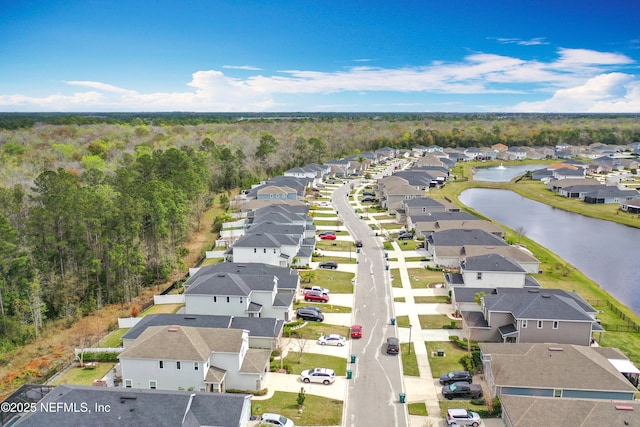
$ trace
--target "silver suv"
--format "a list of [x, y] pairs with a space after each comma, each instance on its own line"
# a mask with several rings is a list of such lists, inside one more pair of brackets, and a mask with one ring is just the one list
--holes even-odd
[[478, 427], [481, 423], [481, 419], [478, 413], [470, 411], [466, 409], [448, 409], [447, 414], [446, 421], [449, 426], [453, 425], [468, 426]]

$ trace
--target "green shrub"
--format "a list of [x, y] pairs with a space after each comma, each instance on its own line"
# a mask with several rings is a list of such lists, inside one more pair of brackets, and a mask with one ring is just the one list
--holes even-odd
[[269, 389], [265, 388], [264, 389], [258, 390], [250, 390], [230, 389], [226, 389], [225, 391], [226, 393], [245, 394], [250, 394], [256, 396], [263, 396], [267, 394]]
[[117, 362], [119, 361], [118, 357], [120, 353], [114, 352], [85, 352], [82, 357], [83, 362]]

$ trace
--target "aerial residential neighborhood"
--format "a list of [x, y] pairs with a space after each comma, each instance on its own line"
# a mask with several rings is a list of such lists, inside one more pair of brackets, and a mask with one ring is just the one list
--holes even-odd
[[[523, 414], [535, 407], [537, 425], [558, 425], [558, 412], [568, 411], [583, 425], [596, 425], [603, 413], [628, 425], [639, 425], [637, 400], [640, 371], [621, 350], [597, 345], [607, 331], [598, 319], [599, 311], [576, 292], [541, 286], [540, 262], [525, 246], [508, 241], [504, 228], [461, 210], [460, 206], [431, 194], [448, 184], [450, 164], [482, 155], [472, 150], [450, 154], [431, 147], [419, 147], [405, 154], [386, 148], [365, 155], [366, 162], [344, 159], [293, 169], [244, 192], [233, 201], [234, 217], [222, 227], [218, 242], [175, 292], [156, 296], [155, 306], [175, 304], [176, 312], [121, 319], [121, 347], [98, 350], [115, 353], [118, 361], [108, 375], [87, 388], [68, 384], [47, 388], [34, 402], [57, 404], [82, 397], [91, 404], [113, 405], [109, 418], [125, 417], [133, 424], [142, 404], [154, 409], [159, 425], [172, 425], [178, 413], [195, 425], [251, 426], [300, 424], [294, 413], [281, 414], [265, 403], [277, 393], [300, 393], [340, 404], [332, 425], [342, 425], [351, 414], [361, 413], [363, 389], [393, 397], [393, 411], [369, 409], [371, 419], [405, 414], [405, 406], [424, 410], [408, 410], [409, 426], [426, 423], [520, 427], [532, 425]], [[557, 174], [556, 164], [532, 172], [529, 176], [543, 176], [549, 191], [591, 203], [590, 197], [609, 186], [589, 177], [590, 164], [570, 164], [584, 172], [581, 178]], [[59, 415], [46, 425], [72, 425], [79, 416], [83, 423], [98, 422], [97, 413]], [[631, 209], [630, 201], [640, 198], [637, 189], [623, 189], [614, 200], [623, 211]], [[43, 425], [43, 413], [22, 413], [12, 425]], [[597, 405], [602, 411], [591, 415], [580, 413], [581, 405]], [[442, 364], [450, 353], [476, 355]], [[378, 362], [391, 379], [366, 374], [379, 370]], [[307, 357], [320, 365], [292, 367]], [[527, 151], [504, 153], [521, 159]], [[444, 327], [430, 326], [436, 318]], [[604, 197], [599, 203], [615, 203]], [[413, 369], [406, 360], [415, 360]]]

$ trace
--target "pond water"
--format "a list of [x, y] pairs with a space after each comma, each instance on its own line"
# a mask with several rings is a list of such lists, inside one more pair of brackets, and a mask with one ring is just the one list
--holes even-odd
[[636, 314], [640, 314], [640, 262], [638, 262], [638, 242], [640, 242], [640, 229], [633, 228], [568, 212], [528, 199], [508, 190], [480, 189], [469, 189], [460, 194], [459, 200], [480, 213], [513, 229], [523, 229], [525, 236], [537, 242], [564, 259], [606, 290], [622, 303], [632, 309]]
[[507, 182], [516, 177], [524, 174], [528, 171], [533, 171], [546, 167], [542, 164], [526, 164], [528, 165], [505, 166], [500, 165], [500, 166], [485, 168], [475, 168], [472, 175], [474, 180], [479, 181]]

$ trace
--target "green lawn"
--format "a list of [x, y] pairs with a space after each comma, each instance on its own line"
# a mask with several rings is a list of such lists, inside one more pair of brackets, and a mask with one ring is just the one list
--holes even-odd
[[488, 410], [487, 405], [475, 405], [468, 400], [456, 399], [450, 401], [445, 399], [439, 401], [439, 405], [441, 409], [441, 413], [446, 415], [448, 409], [453, 408], [461, 408], [470, 410], [476, 412], [480, 410]]
[[428, 416], [428, 413], [426, 405], [424, 402], [416, 402], [418, 403], [413, 403], [407, 404], [407, 407], [409, 415], [424, 416]]
[[415, 296], [414, 298], [414, 302], [417, 303], [447, 303], [448, 297], [446, 296]]
[[357, 260], [355, 251], [354, 250], [352, 258], [346, 257], [342, 257], [334, 256], [323, 254], [324, 255], [319, 257], [317, 256], [312, 256], [312, 262], [323, 262], [334, 261], [338, 263], [347, 264], [355, 264]]
[[300, 307], [309, 306], [317, 306], [321, 308], [324, 313], [351, 313], [353, 308], [349, 307], [341, 306], [330, 304], [315, 303], [299, 302], [294, 303], [294, 310]]
[[[444, 342], [431, 341], [425, 342], [433, 378], [437, 378], [441, 375], [454, 370], [459, 370], [463, 369], [463, 365], [459, 362], [461, 358], [467, 355], [467, 351], [459, 348], [457, 345], [449, 341]], [[445, 352], [445, 357], [432, 357], [431, 354], [439, 349], [443, 349]]]
[[202, 267], [210, 265], [213, 265], [224, 261], [224, 258], [205, 258], [203, 262], [202, 262], [200, 266]]
[[109, 362], [100, 362], [94, 369], [90, 369], [78, 367], [73, 367], [68, 370], [60, 377], [51, 384], [54, 385], [65, 384], [91, 386], [93, 384], [93, 380], [99, 380], [105, 376], [115, 365], [115, 363]]
[[395, 268], [396, 269], [391, 269], [392, 283], [392, 287], [397, 288], [403, 288], [402, 283], [401, 281], [399, 269]]
[[396, 324], [398, 327], [407, 328], [408, 328], [410, 324], [409, 321], [409, 317], [406, 315], [396, 316]]
[[461, 320], [455, 320], [455, 321], [444, 315], [418, 315], [420, 322], [423, 329], [441, 329], [445, 326], [448, 326], [452, 324], [451, 321], [455, 322], [456, 328], [462, 328]]
[[415, 250], [417, 246], [417, 245], [423, 243], [413, 240], [400, 240], [398, 241], [397, 241], [399, 248], [404, 251]]
[[398, 230], [405, 227], [401, 224], [390, 223], [380, 223], [382, 228], [385, 230]]
[[337, 219], [329, 220], [317, 219], [313, 221], [315, 226], [332, 226], [336, 228], [336, 231], [339, 231], [343, 224], [341, 220]]
[[400, 343], [403, 370], [403, 374], [407, 376], [418, 376], [420, 375], [416, 356], [414, 348], [413, 343]]
[[316, 249], [319, 249], [323, 251], [338, 251], [347, 252], [351, 251], [351, 252], [355, 258], [356, 252], [355, 242], [347, 241], [337, 241], [325, 240], [321, 240], [316, 243]]
[[[282, 414], [293, 421], [296, 426], [313, 426], [320, 425], [325, 426], [340, 425], [342, 421], [343, 401], [307, 394], [304, 403], [304, 409], [301, 413], [297, 403], [298, 393], [276, 391], [271, 399], [263, 400], [253, 400], [251, 405], [252, 407], [252, 414], [258, 416], [263, 413], [269, 412]], [[301, 383], [301, 388], [305, 387]]]
[[292, 337], [298, 337], [307, 339], [310, 342], [306, 345], [316, 345], [316, 341], [321, 335], [336, 334], [342, 335], [348, 338], [349, 336], [349, 327], [345, 326], [333, 325], [320, 322], [308, 321], [306, 325], [298, 329], [291, 331]]
[[[304, 370], [316, 367], [320, 367], [333, 369], [337, 376], [346, 376], [346, 365], [347, 359], [334, 356], [305, 352], [303, 352], [301, 358], [297, 351], [289, 351], [284, 360], [285, 364], [289, 365], [291, 369], [290, 374], [298, 375]], [[305, 349], [307, 349], [312, 346], [318, 346], [317, 342], [310, 340], [306, 342]]]
[[185, 304], [159, 304], [157, 305], [153, 305], [140, 314], [140, 317], [145, 316], [151, 314], [156, 314], [167, 313], [171, 314], [175, 313], [182, 308]]
[[96, 347], [101, 348], [113, 348], [122, 346], [122, 336], [128, 332], [131, 328], [121, 328], [113, 331], [97, 344]]
[[404, 297], [396, 297], [395, 299], [394, 297], [394, 302], [398, 302], [401, 303], [406, 302], [406, 298]]
[[309, 283], [302, 283], [301, 286], [320, 286], [328, 289], [333, 293], [353, 293], [353, 286], [352, 281], [355, 277], [355, 273], [346, 272], [342, 272], [334, 270], [322, 269], [314, 270], [315, 274], [315, 278]]

